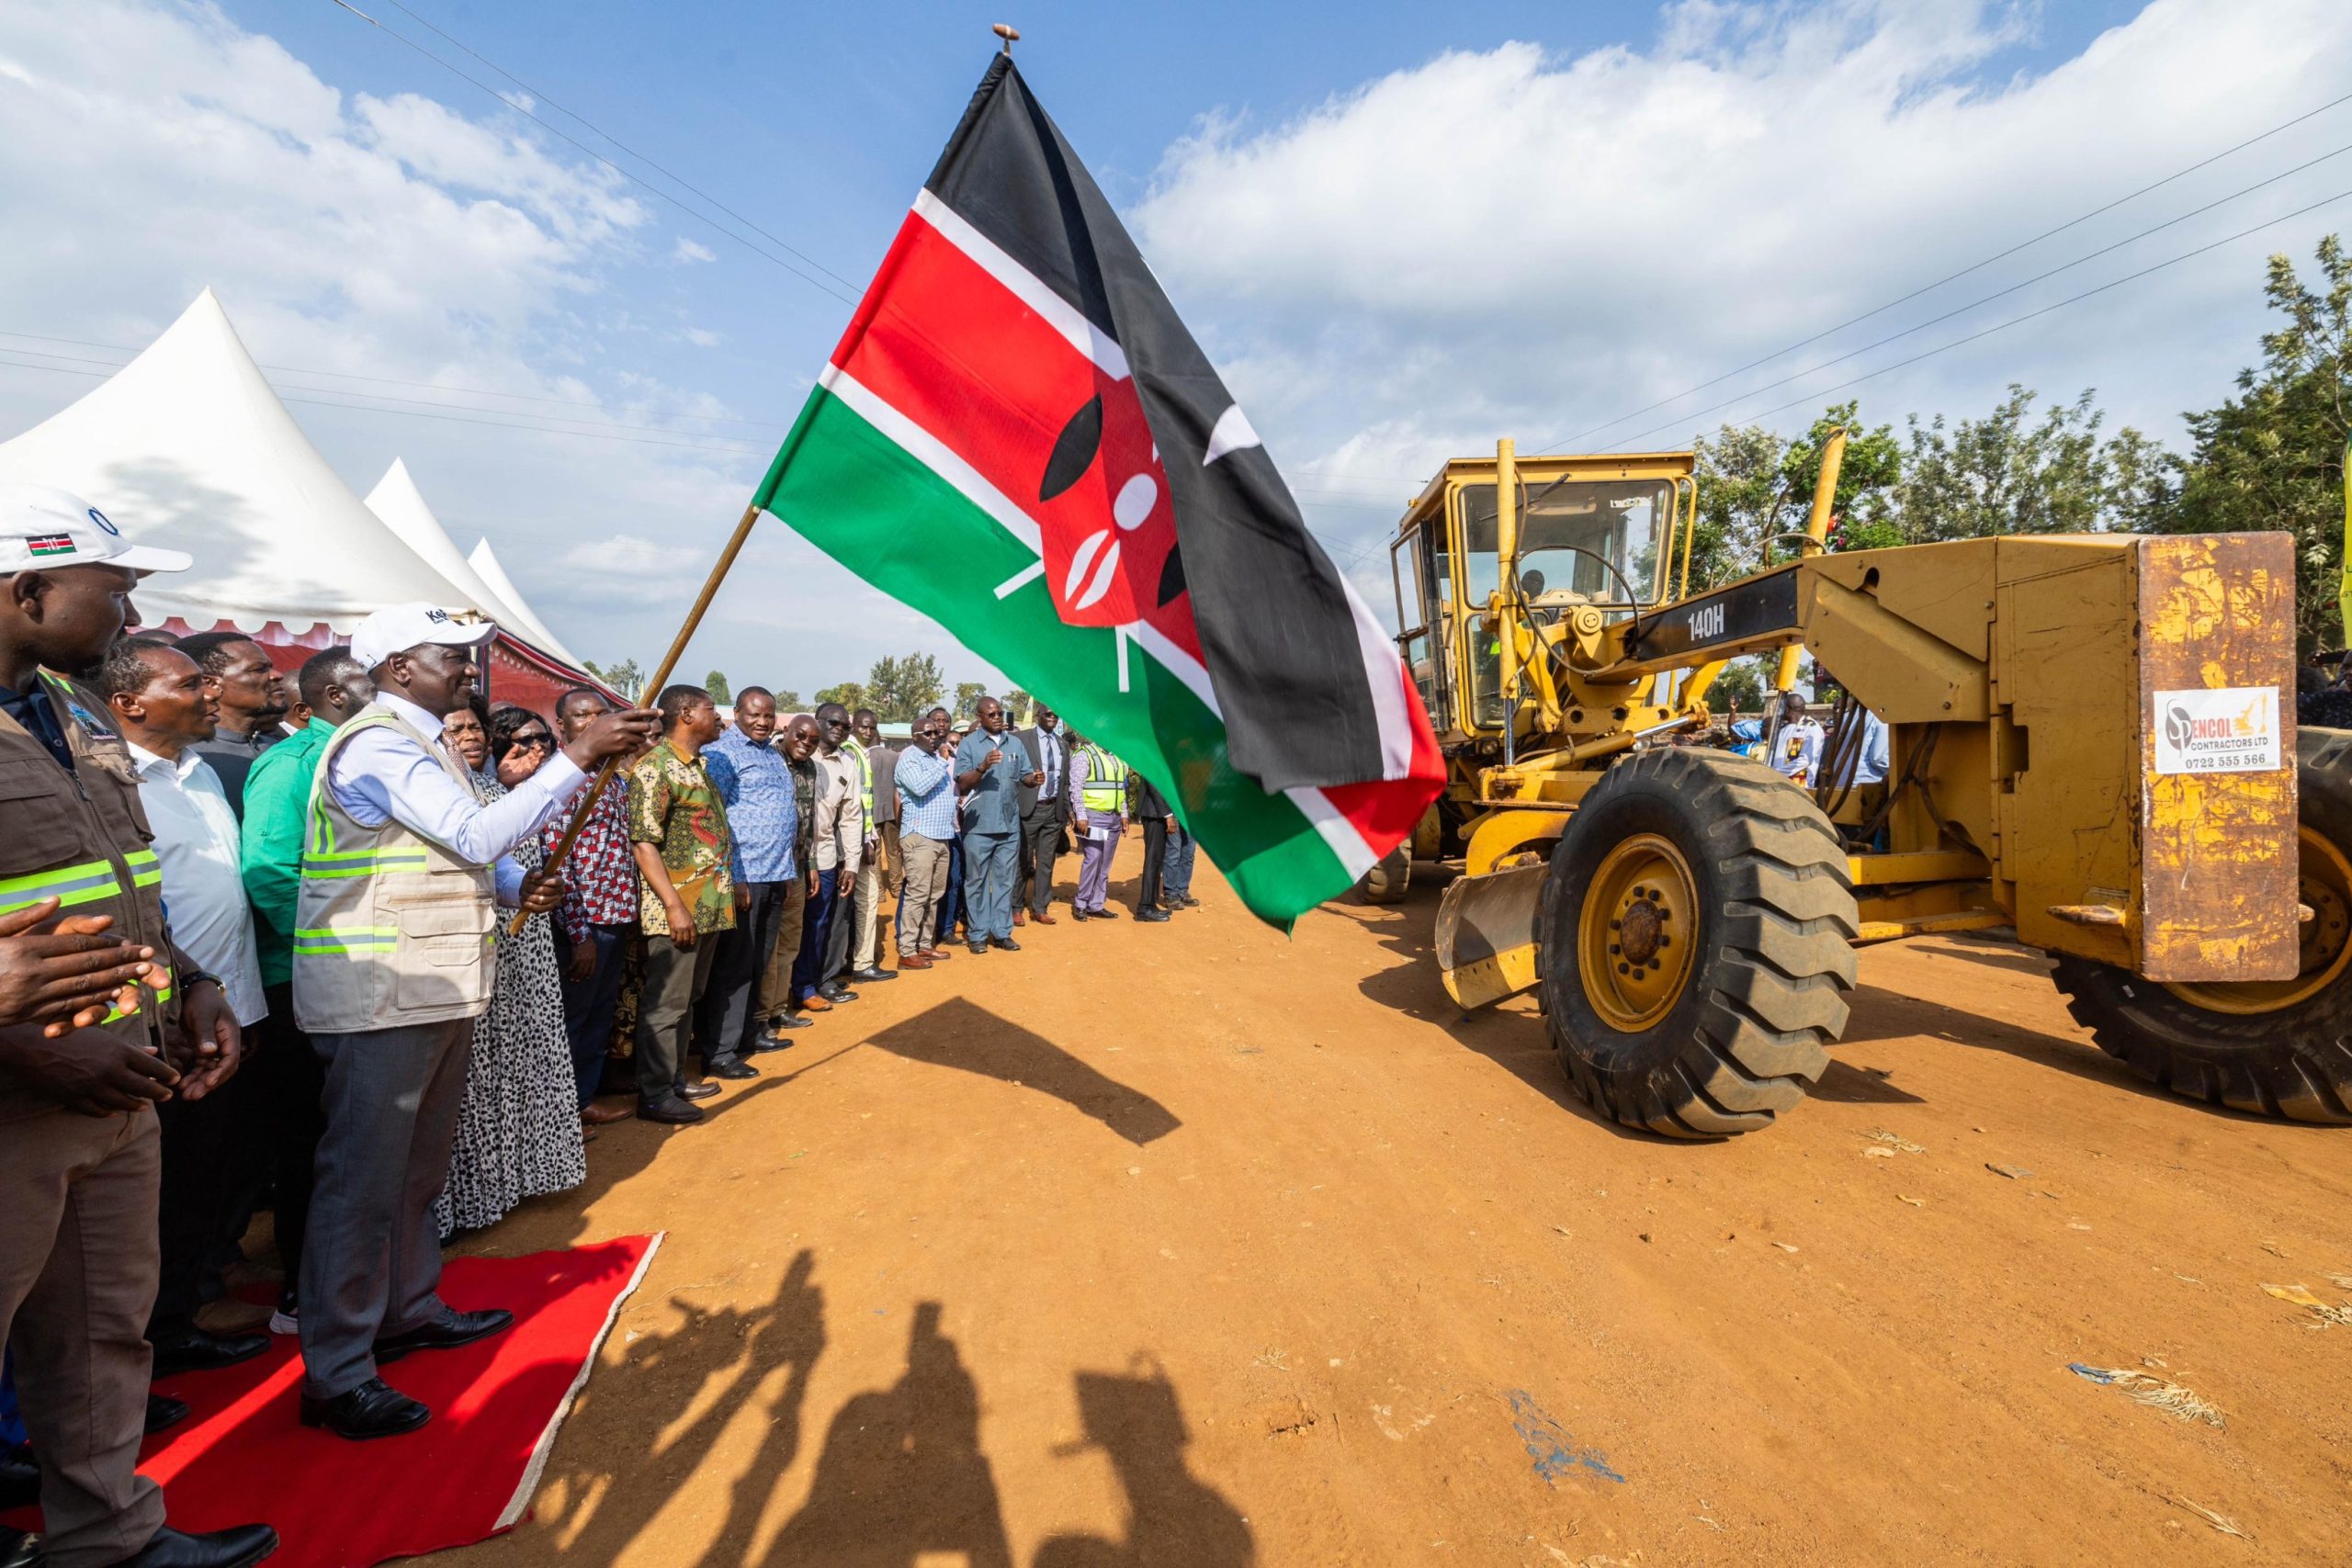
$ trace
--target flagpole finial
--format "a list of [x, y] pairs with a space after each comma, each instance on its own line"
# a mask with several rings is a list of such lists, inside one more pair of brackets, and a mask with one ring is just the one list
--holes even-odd
[[1012, 44], [1022, 37], [1017, 28], [1010, 24], [1001, 22], [992, 25], [991, 31], [1002, 40], [1001, 51], [1007, 58], [1011, 56]]

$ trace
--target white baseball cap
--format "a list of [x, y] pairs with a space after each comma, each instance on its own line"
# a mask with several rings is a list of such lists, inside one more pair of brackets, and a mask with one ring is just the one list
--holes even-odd
[[186, 552], [132, 545], [102, 512], [71, 492], [51, 487], [10, 484], [0, 485], [0, 576], [28, 570], [104, 563], [141, 572], [186, 570], [193, 559]]
[[373, 670], [392, 655], [427, 643], [468, 648], [487, 641], [497, 633], [494, 622], [459, 622], [442, 607], [424, 602], [413, 602], [391, 606], [370, 615], [354, 632], [349, 652], [363, 669]]

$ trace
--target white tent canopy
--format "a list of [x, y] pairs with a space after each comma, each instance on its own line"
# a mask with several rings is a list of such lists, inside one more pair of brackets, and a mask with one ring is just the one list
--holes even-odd
[[515, 618], [512, 628], [519, 636], [578, 669], [586, 669], [584, 662], [569, 653], [532, 610], [503, 568], [487, 536], [479, 541], [466, 561], [474, 572], [512, 612]]
[[[492, 555], [489, 558], [492, 572], [482, 572], [458, 549], [422, 493], [402, 459], [397, 458], [366, 499], [366, 505], [415, 553], [464, 592], [467, 602], [479, 607], [506, 631], [577, 669], [581, 663], [522, 603]], [[477, 548], [477, 557], [489, 553], [486, 538]]]
[[35, 428], [0, 446], [0, 480], [57, 486], [91, 501], [136, 542], [187, 551], [196, 562], [188, 572], [150, 577], [137, 598], [150, 625], [174, 615], [200, 629], [223, 620], [252, 633], [274, 622], [298, 637], [320, 623], [346, 635], [365, 615], [391, 604], [421, 600], [499, 618], [497, 610], [413, 548], [364, 504], [307, 439], [243, 345], [217, 299], [208, 288], [156, 342], [89, 394]]

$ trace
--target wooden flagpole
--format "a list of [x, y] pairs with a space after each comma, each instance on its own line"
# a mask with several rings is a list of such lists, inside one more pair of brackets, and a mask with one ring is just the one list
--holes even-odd
[[[747, 507], [660, 666], [643, 689], [647, 694], [658, 696], [690, 642], [716, 592], [728, 575], [759, 516], [760, 509], [756, 501]], [[619, 757], [605, 758], [582, 795], [560, 840], [542, 868], [542, 876], [553, 876], [564, 863], [594, 807], [619, 764]], [[519, 933], [529, 916], [519, 910], [507, 926], [509, 935]]]

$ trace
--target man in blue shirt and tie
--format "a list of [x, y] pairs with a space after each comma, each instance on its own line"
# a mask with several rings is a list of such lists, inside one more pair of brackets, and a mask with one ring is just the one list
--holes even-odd
[[984, 953], [991, 943], [1008, 952], [1020, 950], [1011, 934], [1012, 892], [1019, 862], [1020, 792], [1023, 786], [1034, 789], [1043, 781], [1018, 739], [1006, 733], [1003, 707], [995, 697], [982, 697], [977, 709], [980, 727], [966, 737], [956, 753], [956, 784], [966, 795], [962, 839], [972, 953]]
[[1064, 761], [1066, 748], [1056, 712], [1040, 705], [1035, 708], [1033, 725], [1016, 736], [1043, 776], [1039, 785], [1021, 789], [1020, 885], [1016, 891], [1015, 925], [1030, 921], [1045, 925], [1057, 923], [1049, 910], [1053, 884], [1053, 868], [1069, 818]]

